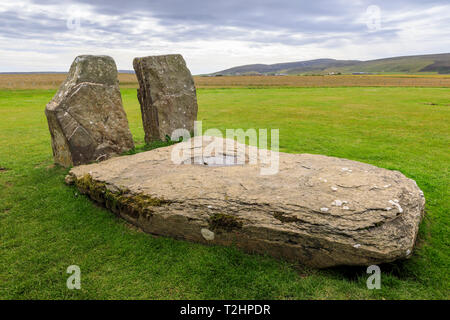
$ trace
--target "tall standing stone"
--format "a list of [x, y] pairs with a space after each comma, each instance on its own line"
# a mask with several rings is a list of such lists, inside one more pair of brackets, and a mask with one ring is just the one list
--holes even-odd
[[101, 56], [83, 55], [76, 58], [70, 68], [69, 74], [53, 98], [47, 105], [45, 110], [51, 135], [53, 152], [55, 163], [68, 167], [106, 159], [114, 155], [120, 154], [133, 148], [134, 144], [124, 109], [119, 88], [117, 67], [113, 59], [108, 56]]
[[166, 140], [166, 138], [171, 136], [173, 131], [177, 129], [185, 129], [192, 133], [194, 129], [194, 121], [196, 120], [198, 107], [197, 103], [195, 85], [191, 74], [182, 56], [178, 54], [173, 55], [151, 56], [134, 59], [133, 66], [139, 82], [138, 97], [140, 103], [145, 134], [145, 141], [148, 143], [157, 140]]

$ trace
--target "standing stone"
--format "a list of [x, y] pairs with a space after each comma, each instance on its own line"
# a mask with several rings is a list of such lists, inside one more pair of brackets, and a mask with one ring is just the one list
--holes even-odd
[[134, 59], [133, 66], [139, 82], [138, 97], [140, 103], [145, 134], [145, 142], [148, 143], [158, 140], [166, 140], [167, 137], [171, 137], [173, 131], [177, 129], [185, 129], [192, 133], [194, 129], [194, 121], [196, 120], [198, 107], [197, 103], [195, 85], [191, 74], [182, 56], [178, 54], [173, 55], [151, 56]]
[[67, 78], [63, 83], [53, 98], [47, 105], [45, 110], [52, 139], [54, 162], [66, 167], [74, 165], [78, 165], [106, 159], [113, 155], [117, 155], [133, 148], [134, 144], [122, 102], [118, 81], [118, 73], [114, 60], [108, 56], [100, 56], [84, 55], [76, 58], [72, 64]]

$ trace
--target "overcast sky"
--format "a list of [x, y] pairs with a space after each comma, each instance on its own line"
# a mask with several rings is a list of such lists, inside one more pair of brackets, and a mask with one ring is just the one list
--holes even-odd
[[132, 69], [132, 59], [137, 56], [182, 53], [193, 74], [213, 72], [239, 65], [258, 63], [276, 63], [325, 58], [366, 60], [393, 56], [450, 52], [450, 0], [353, 1], [310, 0], [225, 0], [221, 1], [209, 0], [82, 0], [76, 1], [42, 0], [0, 0], [0, 72], [33, 71], [67, 71], [74, 58], [81, 54], [104, 54], [112, 56], [120, 69]]

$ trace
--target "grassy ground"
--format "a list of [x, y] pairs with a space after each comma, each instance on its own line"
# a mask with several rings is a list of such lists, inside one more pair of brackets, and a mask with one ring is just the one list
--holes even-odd
[[[67, 170], [52, 165], [50, 138], [43, 109], [55, 90], [0, 91], [0, 298], [37, 299], [87, 299], [123, 298], [152, 299], [242, 299], [377, 299], [450, 298], [449, 263], [449, 196], [450, 94], [447, 88], [352, 88], [209, 89], [198, 89], [199, 117], [205, 128], [280, 128], [280, 151], [299, 153], [316, 153], [348, 158], [400, 171], [417, 181], [427, 200], [426, 216], [421, 226], [417, 248], [412, 259], [382, 266], [382, 290], [367, 290], [365, 268], [337, 268], [325, 270], [314, 270], [267, 257], [245, 254], [236, 249], [195, 244], [145, 234], [131, 227], [104, 209], [96, 206], [72, 187], [65, 186], [63, 182]], [[143, 132], [135, 89], [124, 89], [123, 98], [134, 138], [142, 148]], [[73, 263], [81, 267], [82, 290], [67, 290], [66, 285], [66, 268]]]

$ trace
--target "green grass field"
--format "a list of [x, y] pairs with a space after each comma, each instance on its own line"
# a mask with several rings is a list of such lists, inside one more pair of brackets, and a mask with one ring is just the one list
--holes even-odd
[[[44, 112], [45, 105], [53, 96], [55, 90], [0, 91], [0, 299], [296, 299], [449, 299], [450, 245], [449, 238], [450, 90], [446, 88], [397, 88], [353, 87], [349, 88], [198, 89], [199, 111], [198, 119], [203, 121], [204, 128], [280, 128], [280, 151], [295, 153], [312, 153], [343, 157], [397, 170], [416, 180], [426, 197], [426, 214], [421, 226], [416, 250], [411, 259], [381, 266], [381, 290], [367, 290], [366, 285], [366, 269], [357, 267], [316, 270], [262, 256], [245, 254], [234, 248], [207, 246], [145, 234], [134, 228], [64, 184], [64, 177], [68, 170], [53, 165], [49, 133]], [[135, 89], [126, 89], [122, 91], [125, 108], [136, 143], [142, 147], [144, 136]], [[81, 268], [81, 290], [68, 290], [66, 286], [66, 268], [73, 263]]]

